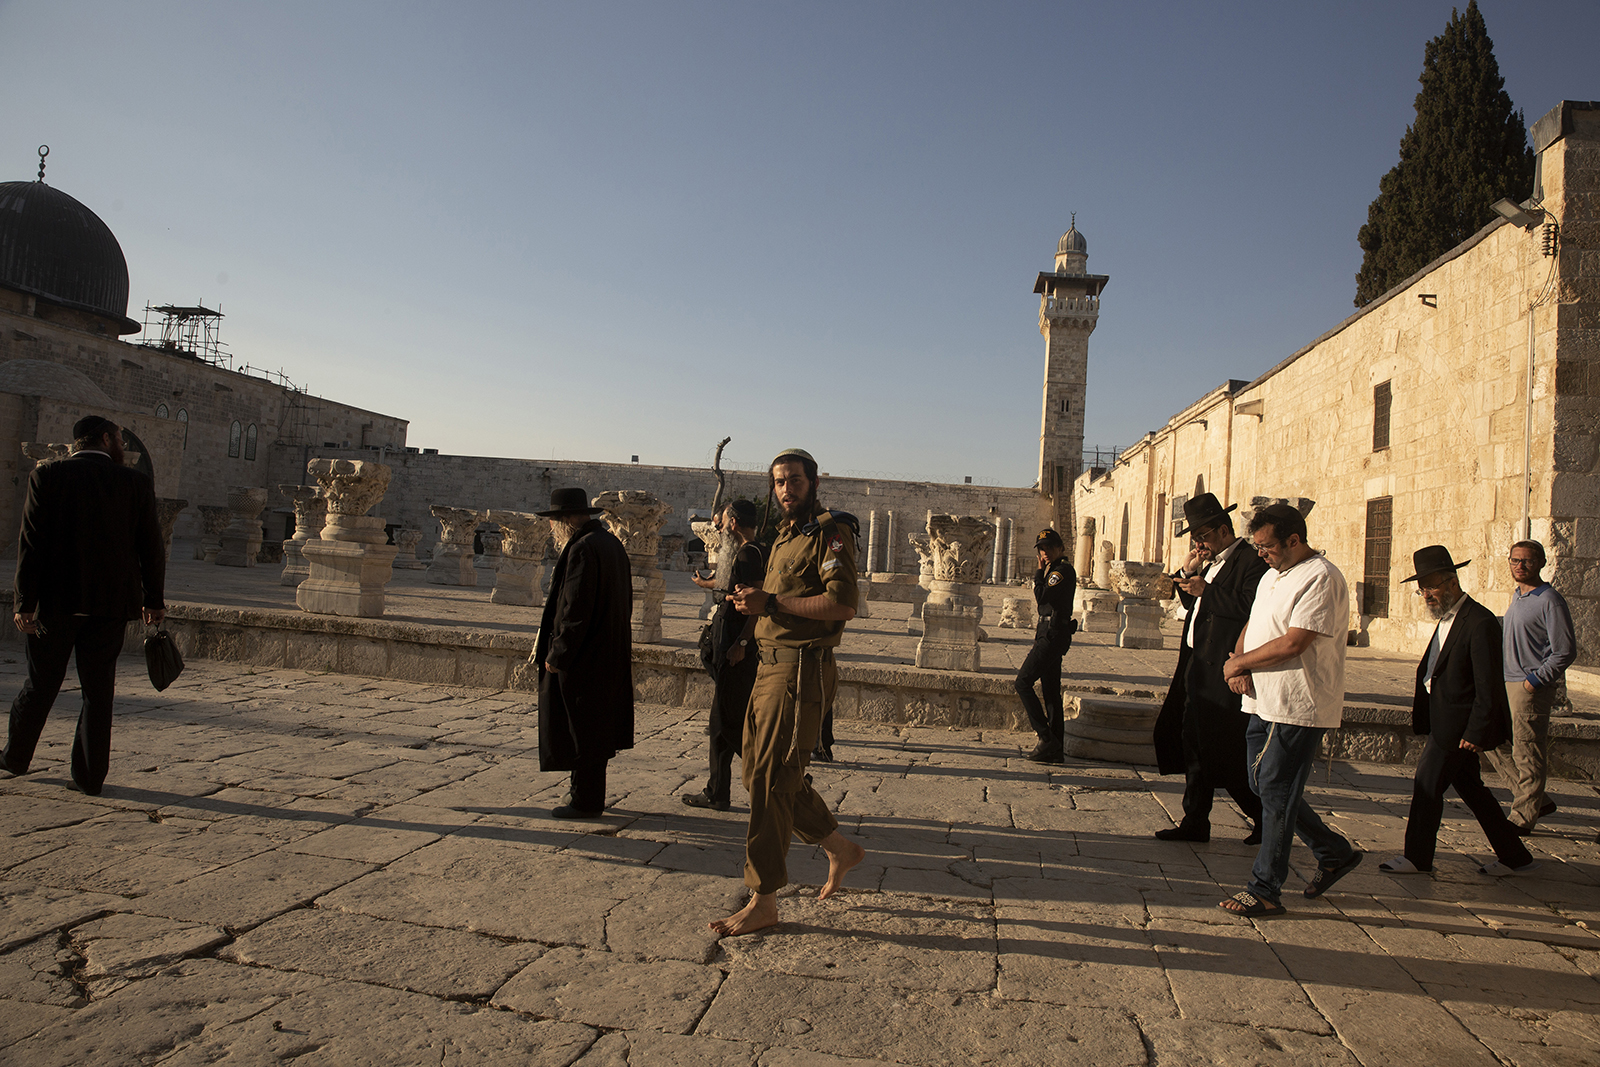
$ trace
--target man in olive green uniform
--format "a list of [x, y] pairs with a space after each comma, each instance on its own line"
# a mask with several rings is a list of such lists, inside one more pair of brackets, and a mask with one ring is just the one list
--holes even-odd
[[745, 934], [778, 923], [776, 892], [789, 882], [786, 861], [791, 835], [823, 848], [829, 856], [829, 876], [818, 897], [825, 900], [840, 888], [844, 874], [863, 859], [865, 850], [839, 833], [837, 820], [812, 787], [805, 771], [838, 683], [833, 652], [858, 603], [854, 517], [826, 512], [817, 505], [818, 472], [815, 460], [804, 450], [790, 448], [774, 459], [769, 469], [770, 499], [780, 505], [785, 519], [771, 552], [763, 589], [737, 585], [730, 599], [741, 613], [760, 616], [755, 632], [761, 655], [754, 689], [746, 715], [743, 739], [743, 777], [751, 805], [744, 880], [753, 892], [748, 905], [732, 916], [708, 924], [721, 935]]

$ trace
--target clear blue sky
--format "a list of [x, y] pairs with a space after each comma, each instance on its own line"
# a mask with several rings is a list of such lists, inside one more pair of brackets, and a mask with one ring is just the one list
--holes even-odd
[[[1425, 41], [1445, 28], [1451, 2], [1273, 3], [214, 3], [0, 0], [0, 181], [33, 178], [38, 144], [51, 145], [47, 180], [97, 211], [118, 235], [130, 265], [132, 317], [149, 302], [222, 302], [224, 338], [239, 361], [282, 372], [317, 393], [411, 419], [410, 444], [467, 454], [699, 465], [726, 433], [732, 462], [758, 465], [781, 446], [808, 445], [829, 471], [1019, 485], [1034, 481], [1044, 349], [1031, 287], [1075, 210], [1094, 272], [1111, 275], [1091, 348], [1086, 444], [1125, 445], [1225, 378], [1252, 378], [1351, 313], [1359, 228], [1412, 114]], [[1600, 99], [1600, 3], [1488, 0], [1482, 5], [1509, 93], [1530, 122], [1562, 99]]]

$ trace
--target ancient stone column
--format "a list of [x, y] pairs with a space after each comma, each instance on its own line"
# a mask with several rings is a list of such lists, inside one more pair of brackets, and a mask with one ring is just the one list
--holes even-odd
[[983, 608], [981, 585], [985, 561], [990, 557], [996, 532], [994, 524], [987, 518], [975, 516], [932, 515], [929, 519], [928, 541], [932, 570], [930, 594], [922, 612], [926, 630], [916, 649], [915, 664], [920, 668], [971, 671], [980, 670], [979, 631]]
[[316, 480], [328, 508], [319, 538], [306, 539], [301, 548], [310, 566], [310, 575], [297, 587], [296, 602], [306, 612], [362, 617], [378, 617], [384, 613], [384, 589], [392, 575], [392, 563], [399, 549], [388, 542], [384, 518], [367, 514], [384, 496], [391, 478], [391, 467], [371, 461], [318, 459], [308, 463], [308, 474]]
[[540, 605], [543, 599], [540, 589], [545, 551], [551, 539], [550, 520], [531, 513], [492, 509], [487, 512], [487, 521], [500, 526], [500, 554], [490, 599], [492, 603], [522, 606]]
[[279, 492], [293, 505], [296, 525], [292, 537], [283, 541], [284, 563], [280, 579], [280, 584], [296, 586], [310, 574], [310, 568], [303, 554], [303, 546], [306, 541], [320, 536], [320, 531], [326, 523], [327, 502], [320, 496], [320, 488], [315, 485], [279, 485]]
[[422, 531], [413, 529], [399, 529], [394, 532], [394, 541], [397, 548], [397, 556], [392, 566], [396, 569], [423, 569], [428, 565], [416, 556], [416, 548], [422, 537]]
[[932, 551], [929, 539], [925, 534], [908, 534], [908, 541], [913, 548], [918, 558], [918, 569], [916, 577], [917, 592], [912, 594], [911, 611], [908, 617], [907, 633], [920, 634], [924, 632], [923, 610], [931, 589], [932, 575]]
[[879, 534], [879, 514], [878, 510], [872, 510], [869, 515], [863, 573], [867, 575], [878, 572], [879, 568], [879, 554], [878, 550]]
[[432, 561], [427, 570], [427, 581], [434, 584], [465, 586], [476, 586], [477, 578], [474, 566], [473, 538], [476, 526], [484, 520], [484, 511], [439, 505], [432, 505], [429, 512], [439, 521], [441, 529], [440, 540], [434, 548]]
[[200, 539], [195, 550], [195, 558], [214, 563], [221, 549], [221, 537], [223, 532], [232, 521], [233, 516], [230, 508], [207, 505], [200, 505], [202, 529]]
[[1097, 589], [1111, 589], [1110, 568], [1114, 558], [1114, 549], [1110, 540], [1102, 540], [1095, 559], [1094, 576], [1094, 584]]
[[261, 513], [266, 505], [267, 490], [263, 487], [228, 487], [230, 522], [220, 534], [220, 550], [214, 561], [218, 565], [240, 567], [252, 567], [256, 565], [263, 539]]
[[1075, 567], [1080, 587], [1091, 585], [1093, 581], [1094, 553], [1094, 543], [1096, 522], [1095, 518], [1084, 518], [1082, 526], [1082, 533], [1078, 540], [1076, 548]]
[[603, 517], [609, 529], [623, 544], [629, 556], [633, 589], [633, 641], [652, 644], [661, 640], [661, 614], [665, 583], [657, 567], [661, 526], [672, 508], [647, 490], [606, 491], [594, 499], [594, 506], [605, 508]]
[[157, 502], [158, 519], [163, 539], [165, 557], [170, 561], [171, 549], [174, 528], [177, 517], [188, 505], [188, 501], [183, 499], [159, 498]]
[[1003, 536], [1005, 544], [1005, 581], [1009, 583], [1016, 580], [1015, 547], [1015, 521], [1009, 518], [1004, 520], [1003, 527]]
[[993, 546], [993, 556], [990, 568], [990, 583], [997, 585], [1004, 581], [1004, 564], [1005, 548], [1004, 539], [1000, 535], [1004, 530], [1003, 521], [997, 516], [994, 521], [997, 531]]
[[883, 573], [895, 573], [895, 569], [897, 529], [896, 516], [894, 510], [886, 510], [886, 531], [884, 545], [884, 557], [881, 562]]
[[475, 535], [482, 540], [483, 551], [475, 555], [473, 562], [475, 568], [493, 573], [497, 571], [501, 548], [501, 533], [497, 531], [480, 531]]
[[1161, 564], [1126, 561], [1115, 561], [1110, 567], [1112, 587], [1120, 596], [1118, 607], [1119, 624], [1116, 634], [1116, 646], [1124, 648], [1161, 649], [1164, 643], [1160, 628], [1162, 608], [1157, 598], [1165, 594], [1170, 597], [1170, 580]]
[[[690, 523], [691, 531], [700, 538], [705, 547], [707, 573], [715, 574], [718, 561], [722, 535], [714, 526], [710, 520], [697, 520]], [[697, 618], [703, 621], [710, 619], [715, 610], [715, 599], [713, 590], [703, 590], [704, 596]]]

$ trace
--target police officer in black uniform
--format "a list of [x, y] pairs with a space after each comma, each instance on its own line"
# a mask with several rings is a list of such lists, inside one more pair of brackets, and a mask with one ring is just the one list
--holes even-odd
[[[1064, 715], [1061, 686], [1061, 661], [1078, 626], [1072, 617], [1076, 580], [1075, 570], [1067, 559], [1064, 542], [1056, 530], [1048, 528], [1040, 532], [1035, 543], [1039, 566], [1034, 577], [1034, 592], [1039, 616], [1034, 643], [1015, 679], [1014, 686], [1040, 742], [1027, 757], [1030, 761], [1044, 763], [1063, 763]], [[1043, 703], [1034, 690], [1035, 682], [1042, 683]]]

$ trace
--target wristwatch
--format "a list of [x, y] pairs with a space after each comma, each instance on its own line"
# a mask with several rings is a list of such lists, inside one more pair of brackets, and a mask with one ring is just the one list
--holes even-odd
[[750, 640], [741, 638], [738, 641], [739, 646], [743, 647], [748, 646]]
[[762, 615], [767, 616], [773, 616], [777, 611], [777, 602], [775, 594], [769, 594], [765, 603]]

